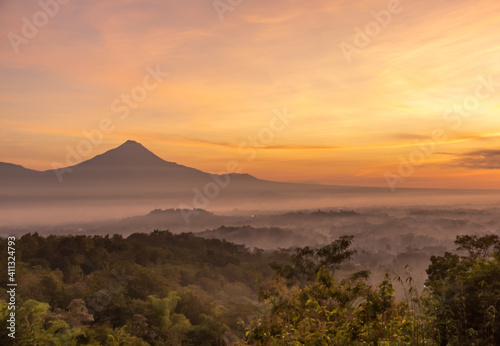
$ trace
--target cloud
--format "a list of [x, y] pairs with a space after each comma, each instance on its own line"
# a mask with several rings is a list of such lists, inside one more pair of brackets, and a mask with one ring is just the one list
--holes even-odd
[[[348, 64], [339, 48], [341, 42], [353, 43], [357, 28], [363, 29], [373, 18], [371, 13], [387, 8], [387, 0], [332, 1], [324, 0], [262, 0], [244, 1], [220, 19], [210, 0], [177, 1], [169, 0], [103, 0], [71, 1], [16, 54], [7, 39], [8, 32], [21, 33], [22, 17], [31, 17], [40, 9], [38, 2], [0, 1], [0, 52], [0, 91], [1, 115], [0, 157], [38, 169], [47, 169], [65, 153], [65, 147], [82, 139], [82, 130], [94, 128], [104, 116], [117, 122], [117, 130], [107, 135], [102, 144], [110, 148], [130, 138], [136, 138], [164, 157], [214, 172], [227, 160], [237, 157], [239, 144], [268, 125], [275, 108], [287, 107], [296, 117], [285, 132], [277, 134], [268, 147], [262, 149], [250, 168], [263, 177], [281, 179], [277, 174], [296, 174], [293, 179], [360, 182], [354, 176], [360, 172], [372, 172], [362, 178], [381, 176], [378, 172], [415, 148], [415, 141], [429, 141], [434, 129], [447, 129], [454, 124], [442, 119], [445, 111], [474, 92], [478, 76], [500, 75], [500, 53], [498, 25], [500, 3], [489, 0], [471, 0], [403, 1], [404, 10]], [[481, 101], [481, 111], [464, 120], [460, 133], [447, 131], [448, 139], [441, 141], [436, 150], [452, 153], [444, 161], [460, 158], [460, 165], [480, 159], [458, 154], [475, 148], [490, 149], [500, 148], [500, 134], [490, 133], [500, 127], [497, 98]], [[110, 105], [116, 98], [128, 93], [141, 82], [147, 67], [159, 65], [172, 74], [138, 106], [125, 121], [118, 120]], [[418, 171], [441, 176], [440, 166]], [[24, 146], [12, 146], [7, 137], [31, 144]], [[284, 162], [277, 172], [273, 162]]]
[[429, 135], [425, 135], [406, 133], [401, 133], [399, 134], [395, 134], [393, 137], [394, 139], [408, 141], [416, 141], [414, 140], [423, 141], [429, 141], [430, 139]]
[[470, 169], [500, 169], [500, 150], [488, 149], [483, 150], [479, 150], [466, 153], [459, 155], [459, 159], [454, 162], [454, 165]]

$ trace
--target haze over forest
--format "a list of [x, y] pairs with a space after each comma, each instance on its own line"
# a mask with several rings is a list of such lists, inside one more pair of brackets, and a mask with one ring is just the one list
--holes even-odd
[[164, 160], [136, 141], [129, 140], [119, 146], [81, 163], [56, 170], [38, 171], [7, 163], [0, 164], [0, 175], [2, 179], [2, 233], [21, 235], [35, 231], [42, 235], [104, 235], [116, 234], [128, 236], [137, 232], [148, 233], [157, 230], [168, 230], [174, 234], [189, 233], [208, 239], [219, 239], [241, 244], [250, 249], [256, 248], [269, 251], [307, 246], [322, 246], [344, 235], [355, 235], [353, 245], [359, 251], [352, 263], [372, 270], [372, 279], [376, 282], [388, 270], [399, 273], [407, 265], [414, 267], [416, 283], [422, 288], [430, 256], [439, 255], [454, 248], [453, 242], [458, 235], [474, 235], [497, 234], [500, 227], [497, 202], [500, 194], [497, 190], [390, 188], [288, 183], [263, 180], [244, 173], [213, 174]]
[[[355, 207], [417, 205], [483, 206], [499, 199], [500, 191], [495, 190], [390, 188], [288, 183], [263, 180], [245, 173], [223, 172], [219, 174], [209, 173], [164, 160], [153, 153], [136, 141], [129, 140], [119, 146], [78, 164], [53, 170], [37, 171], [11, 163], [0, 163], [1, 208], [0, 219], [4, 225], [19, 225], [98, 220], [144, 214], [154, 209], [176, 208], [181, 209], [205, 209], [227, 213], [237, 210], [256, 210], [262, 212], [269, 210], [282, 210], [339, 207]], [[242, 171], [237, 162], [229, 162], [231, 168]]]

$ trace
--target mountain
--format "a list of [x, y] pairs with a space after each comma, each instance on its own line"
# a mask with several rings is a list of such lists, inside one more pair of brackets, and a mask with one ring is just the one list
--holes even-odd
[[9, 179], [14, 177], [17, 178], [32, 178], [37, 176], [40, 172], [33, 170], [22, 167], [24, 166], [7, 163], [0, 162], [0, 181], [4, 181], [5, 179]]
[[[43, 172], [62, 178], [62, 184], [73, 185], [97, 184], [93, 186], [100, 186], [115, 187], [128, 181], [127, 189], [139, 189], [156, 184], [174, 186], [181, 183], [185, 183], [192, 184], [194, 180], [205, 180], [209, 178], [208, 174], [196, 169], [180, 165], [176, 163], [166, 161], [156, 155], [147, 149], [141, 144], [132, 140], [128, 140], [120, 146], [79, 164], [60, 170], [55, 170]], [[158, 185], [153, 188], [158, 188]]]
[[160, 167], [176, 165], [178, 164], [165, 161], [147, 149], [141, 144], [133, 140], [129, 140], [116, 148], [110, 150], [78, 165], [80, 167], [108, 167], [112, 166], [119, 167]]
[[118, 147], [110, 150], [89, 160], [83, 162], [72, 167], [80, 169], [86, 168], [89, 169], [102, 169], [102, 170], [111, 168], [124, 169], [132, 169], [136, 168], [143, 169], [176, 169], [200, 173], [204, 172], [175, 163], [166, 161], [147, 149], [141, 144], [135, 141], [129, 140]]
[[[425, 196], [425, 203], [439, 203], [438, 199], [429, 196], [453, 195], [455, 201], [460, 201], [456, 191], [413, 189], [401, 189], [392, 194], [388, 188], [350, 187], [285, 183], [262, 180], [247, 174], [212, 174], [164, 160], [137, 142], [129, 140], [118, 147], [75, 165], [54, 170], [38, 171], [9, 163], [0, 163], [0, 223], [42, 219], [68, 221], [75, 219], [121, 217], [140, 214], [150, 210], [159, 208], [200, 209], [288, 209], [333, 206], [397, 204], [402, 202], [401, 196], [405, 196], [407, 203], [418, 203], [420, 197]], [[460, 192], [469, 203], [469, 193]]]
[[[283, 191], [296, 189], [311, 188], [298, 184], [278, 183], [258, 179], [250, 175], [233, 173], [220, 175], [207, 173], [193, 168], [164, 160], [136, 141], [128, 140], [120, 146], [75, 165], [54, 170], [40, 171], [32, 170], [9, 163], [0, 163], [0, 196], [4, 202], [36, 199], [49, 201], [62, 200], [93, 199], [100, 201], [107, 199], [139, 199], [143, 200], [154, 199], [175, 200], [178, 204], [183, 203], [189, 206], [189, 201], [195, 208], [205, 201], [225, 196], [238, 196], [262, 198], [269, 198], [273, 195], [278, 195]], [[194, 199], [200, 200], [198, 204]]]

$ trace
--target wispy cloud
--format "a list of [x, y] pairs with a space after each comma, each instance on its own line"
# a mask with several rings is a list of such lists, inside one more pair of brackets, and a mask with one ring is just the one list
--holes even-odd
[[[213, 171], [221, 164], [238, 154], [238, 144], [267, 124], [272, 108], [286, 106], [298, 115], [286, 133], [275, 138], [248, 170], [265, 178], [275, 177], [273, 162], [280, 162], [279, 173], [293, 172], [302, 179], [333, 183], [340, 181], [359, 184], [368, 176], [379, 177], [382, 170], [419, 141], [423, 141], [437, 128], [450, 127], [443, 119], [443, 111], [472, 92], [478, 75], [500, 75], [500, 33], [497, 29], [500, 18], [500, 1], [470, 0], [402, 1], [404, 9], [379, 36], [348, 65], [338, 46], [339, 42], [352, 40], [357, 28], [372, 20], [371, 12], [386, 8], [387, 0], [332, 1], [264, 0], [245, 1], [220, 21], [211, 1], [127, 0], [119, 2], [112, 0], [71, 1], [16, 55], [6, 37], [11, 32], [20, 32], [23, 16], [31, 16], [40, 8], [37, 1], [1, 1], [0, 24], [0, 85], [1, 127], [7, 134], [0, 138], [0, 161], [8, 159], [36, 169], [50, 169], [50, 162], [61, 160], [65, 146], [83, 139], [82, 130], [94, 128], [103, 117], [112, 117], [110, 103], [142, 79], [145, 66], [159, 64], [172, 75], [103, 142], [104, 151], [130, 138], [145, 142], [162, 157]], [[480, 112], [463, 123], [462, 134], [454, 134], [442, 143], [440, 151], [454, 153], [470, 152], [475, 147], [493, 150], [500, 144], [491, 129], [500, 128], [497, 97], [482, 102]], [[430, 177], [441, 177], [440, 168], [419, 171], [425, 178], [415, 180], [423, 183]], [[13, 146], [5, 140], [7, 135], [29, 145]], [[291, 160], [302, 160], [295, 166]]]
[[493, 170], [500, 169], [500, 150], [488, 149], [484, 149], [482, 150], [478, 150], [458, 155], [458, 159], [453, 162], [453, 165], [470, 169], [478, 169]]

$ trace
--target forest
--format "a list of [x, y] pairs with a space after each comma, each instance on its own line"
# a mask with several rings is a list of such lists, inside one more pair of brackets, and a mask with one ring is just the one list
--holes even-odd
[[[168, 231], [154, 231], [150, 233], [135, 233], [128, 236], [74, 235], [41, 236], [37, 233], [24, 235], [16, 240], [16, 339], [8, 337], [9, 299], [7, 291], [2, 289], [0, 304], [1, 325], [0, 344], [35, 345], [461, 345], [500, 345], [500, 320], [497, 316], [500, 305], [500, 241], [497, 235], [459, 235], [455, 241], [456, 250], [431, 257], [424, 289], [416, 286], [410, 265], [401, 276], [388, 273], [374, 284], [369, 281], [370, 271], [352, 263], [357, 251], [352, 245], [354, 236], [341, 236], [326, 245], [274, 250], [251, 249], [224, 240], [202, 238], [190, 233], [174, 234]], [[3, 250], [8, 248], [8, 240], [2, 237], [0, 245]], [[7, 288], [8, 276], [2, 275], [0, 285]], [[1, 259], [6, 264], [8, 253], [2, 250]], [[396, 297], [397, 288], [404, 293]]]

